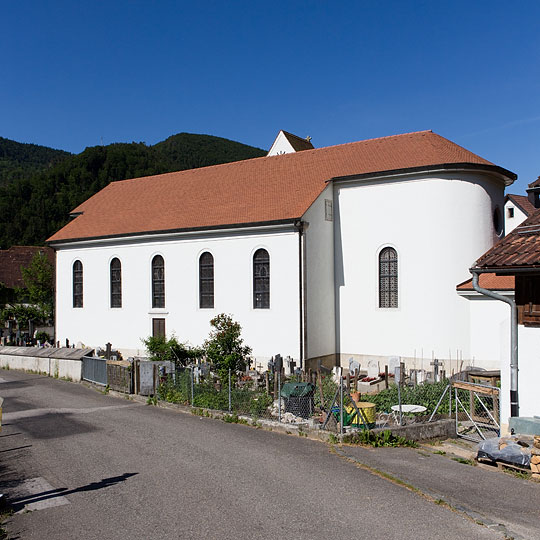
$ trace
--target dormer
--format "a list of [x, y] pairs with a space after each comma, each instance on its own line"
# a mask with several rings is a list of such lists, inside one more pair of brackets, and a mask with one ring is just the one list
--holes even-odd
[[300, 151], [315, 149], [311, 142], [311, 137], [302, 138], [281, 129], [266, 156], [271, 156], [292, 153]]

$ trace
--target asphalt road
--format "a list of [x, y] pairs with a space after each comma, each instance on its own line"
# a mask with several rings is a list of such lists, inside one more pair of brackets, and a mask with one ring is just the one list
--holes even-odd
[[107, 396], [78, 384], [20, 372], [0, 370], [0, 396], [5, 398], [2, 430], [0, 434], [0, 490], [8, 494], [16, 512], [5, 526], [11, 538], [32, 539], [206, 539], [403, 539], [501, 539], [504, 535], [422, 495], [361, 468], [323, 443], [164, 409]]

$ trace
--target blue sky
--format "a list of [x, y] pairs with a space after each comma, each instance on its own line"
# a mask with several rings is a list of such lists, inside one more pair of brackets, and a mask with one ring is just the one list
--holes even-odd
[[354, 2], [286, 1], [124, 1], [22, 0], [2, 3], [0, 19], [0, 136], [77, 152], [100, 143], [143, 141], [150, 145], [181, 131], [218, 135], [267, 149], [280, 129], [311, 136], [316, 147], [429, 128], [493, 162], [518, 173], [519, 179], [509, 191], [520, 194], [540, 173], [540, 1], [358, 1]]

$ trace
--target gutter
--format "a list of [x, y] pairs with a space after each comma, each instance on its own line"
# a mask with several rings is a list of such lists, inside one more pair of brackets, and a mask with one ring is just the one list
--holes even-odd
[[479, 275], [481, 271], [472, 267], [470, 271], [473, 277], [472, 284], [475, 291], [492, 298], [505, 302], [510, 306], [511, 312], [511, 334], [510, 369], [510, 401], [511, 417], [519, 417], [518, 378], [518, 328], [517, 309], [515, 300], [513, 299], [483, 288], [479, 286]]

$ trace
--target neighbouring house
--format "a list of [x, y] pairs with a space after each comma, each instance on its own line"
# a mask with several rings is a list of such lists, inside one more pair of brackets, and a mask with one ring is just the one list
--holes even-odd
[[210, 318], [221, 312], [230, 313], [243, 326], [243, 336], [261, 367], [274, 354], [291, 355], [303, 367], [349, 365], [350, 358], [366, 363], [387, 363], [388, 356], [398, 356], [416, 366], [433, 359], [448, 360], [447, 373], [471, 362], [474, 349], [471, 333], [471, 301], [456, 293], [456, 284], [469, 278], [468, 267], [504, 235], [504, 189], [516, 179], [515, 174], [486, 160], [429, 130], [315, 149], [310, 142], [281, 131], [267, 157], [185, 171], [114, 182], [73, 210], [73, 220], [48, 240], [56, 252], [56, 338], [98, 347], [109, 341], [126, 355], [142, 353], [141, 339], [152, 334], [174, 334], [197, 345], [208, 336]]
[[[540, 396], [538, 390], [540, 383], [540, 210], [535, 210], [533, 214], [519, 225], [507, 236], [476, 261], [471, 271], [479, 274], [481, 280], [484, 275], [498, 274], [498, 279], [515, 279], [515, 306], [511, 307], [499, 302], [506, 310], [507, 323], [504, 327], [494, 325], [491, 334], [493, 339], [498, 339], [500, 335], [505, 334], [508, 341], [511, 332], [510, 309], [517, 310], [517, 358], [519, 370], [514, 372], [516, 388], [513, 388], [510, 361], [510, 346], [501, 360], [501, 419], [507, 419], [511, 416], [531, 417], [540, 415]], [[540, 181], [531, 184], [534, 194], [540, 187]], [[512, 401], [520, 407], [511, 408], [511, 390], [514, 394]], [[536, 208], [540, 207], [540, 202], [537, 195], [535, 200]]]
[[53, 266], [55, 263], [55, 254], [53, 249], [47, 246], [13, 246], [5, 250], [0, 250], [0, 284], [5, 287], [0, 293], [0, 305], [14, 301], [16, 297], [16, 289], [24, 288], [24, 283], [22, 273], [22, 268], [28, 267], [36, 253], [40, 253], [44, 254]]
[[528, 185], [527, 196], [511, 194], [506, 195], [505, 200], [505, 205], [504, 209], [505, 215], [504, 219], [505, 223], [505, 234], [509, 234], [513, 230], [526, 219], [531, 216], [537, 207], [539, 201], [540, 181], [540, 176], [536, 181]]
[[[8, 249], [0, 251], [0, 313], [7, 307], [28, 306], [28, 300], [24, 292], [25, 286], [22, 269], [30, 266], [36, 254], [43, 254], [54, 268], [55, 260], [54, 250], [46, 246], [13, 246]], [[40, 321], [46, 325], [37, 327], [32, 323], [27, 323], [25, 318], [21, 319], [12, 315], [5, 315], [6, 320], [0, 319], [4, 328], [0, 327], [0, 343], [9, 339], [14, 340], [20, 337], [22, 332], [32, 333], [33, 330], [43, 331], [52, 336], [54, 328], [49, 325], [51, 321]]]

